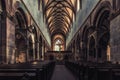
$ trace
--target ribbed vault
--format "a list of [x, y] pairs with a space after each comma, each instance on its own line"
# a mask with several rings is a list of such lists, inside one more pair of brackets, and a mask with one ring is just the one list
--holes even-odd
[[66, 36], [69, 31], [70, 31], [72, 24], [75, 19], [76, 12], [76, 8], [77, 0], [43, 0], [44, 6], [44, 14], [46, 15], [44, 15], [46, 19], [46, 22], [48, 26], [48, 28], [50, 31], [51, 36], [53, 36], [55, 34], [63, 34], [63, 36]]

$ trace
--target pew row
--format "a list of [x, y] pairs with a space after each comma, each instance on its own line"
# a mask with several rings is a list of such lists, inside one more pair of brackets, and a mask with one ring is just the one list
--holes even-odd
[[76, 75], [74, 76], [77, 76], [79, 80], [120, 80], [120, 65], [118, 64], [106, 64], [102, 63], [104, 64], [100, 63], [101, 64], [93, 63], [82, 63], [78, 62], [66, 61], [65, 64], [68, 69], [74, 74]]
[[44, 64], [41, 64], [41, 62], [39, 62], [36, 64], [27, 63], [21, 64], [15, 64], [11, 65], [13, 64], [5, 65], [0, 65], [0, 80], [50, 80], [51, 77], [54, 69], [55, 63], [56, 62], [48, 62]]

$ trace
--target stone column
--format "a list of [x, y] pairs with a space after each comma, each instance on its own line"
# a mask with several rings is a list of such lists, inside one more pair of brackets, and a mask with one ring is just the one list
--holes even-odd
[[1, 62], [7, 63], [6, 50], [6, 11], [3, 11], [1, 14], [0, 28], [0, 39], [1, 37], [0, 43], [1, 47], [0, 58], [1, 58], [0, 61]]
[[33, 43], [33, 60], [35, 60], [35, 43]]
[[72, 45], [71, 45], [73, 57], [72, 57], [74, 61], [74, 46], [72, 42]]
[[43, 51], [44, 49], [43, 54], [43, 60], [45, 60], [45, 41], [44, 43], [44, 47]]
[[27, 45], [26, 56], [26, 62], [29, 61], [30, 61], [29, 56], [29, 41], [27, 39], [26, 44], [27, 44], [26, 47]]
[[75, 57], [75, 61], [78, 59], [76, 58], [77, 56], [77, 50], [76, 39], [75, 41], [74, 48]]
[[44, 41], [42, 44], [42, 60], [44, 60]]
[[95, 59], [98, 63], [98, 53], [99, 55], [98, 51], [99, 47], [97, 43], [96, 44], [96, 55]]
[[37, 42], [37, 60], [40, 60], [40, 58], [39, 51], [40, 53], [39, 48], [39, 42]]
[[89, 54], [90, 47], [89, 44], [90, 46], [90, 38], [89, 36], [88, 41], [87, 48], [88, 46], [87, 53], [87, 60], [88, 62], [90, 58], [89, 57], [90, 52]]
[[96, 38], [95, 41], [95, 45], [96, 49], [95, 47], [96, 51], [96, 56], [95, 59], [97, 63], [98, 61], [98, 56], [99, 52], [98, 51], [99, 47], [98, 42], [98, 38], [97, 31], [95, 31], [94, 34]]
[[42, 60], [42, 56], [41, 58], [42, 54], [42, 43], [39, 43], [39, 56], [40, 60]]

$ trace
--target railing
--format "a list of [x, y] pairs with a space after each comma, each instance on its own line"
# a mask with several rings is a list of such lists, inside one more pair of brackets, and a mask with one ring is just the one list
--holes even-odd
[[78, 78], [80, 80], [120, 80], [120, 65], [116, 64], [108, 64], [100, 63], [102, 64], [94, 63], [86, 63], [72, 62], [66, 61], [65, 63], [66, 67], [72, 71]]

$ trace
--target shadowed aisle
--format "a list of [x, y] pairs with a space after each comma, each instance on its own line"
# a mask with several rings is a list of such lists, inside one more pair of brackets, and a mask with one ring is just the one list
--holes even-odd
[[52, 80], [76, 80], [74, 75], [63, 65], [57, 65], [56, 64], [55, 69], [53, 73], [53, 75], [51, 79]]

